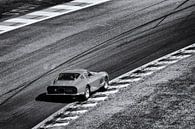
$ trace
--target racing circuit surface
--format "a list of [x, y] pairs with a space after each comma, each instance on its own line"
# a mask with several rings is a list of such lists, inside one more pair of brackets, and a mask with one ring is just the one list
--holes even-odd
[[110, 74], [111, 79], [153, 60], [178, 49], [194, 43], [195, 39], [195, 20], [194, 7], [195, 1], [191, 0], [114, 0], [92, 7], [41, 22], [28, 26], [0, 35], [0, 115], [0, 127], [3, 129], [26, 129], [31, 128], [62, 107], [72, 102], [77, 101], [72, 99], [63, 97], [40, 97], [46, 92], [46, 88], [56, 76], [59, 72], [69, 68], [85, 68], [94, 71], [106, 71]]

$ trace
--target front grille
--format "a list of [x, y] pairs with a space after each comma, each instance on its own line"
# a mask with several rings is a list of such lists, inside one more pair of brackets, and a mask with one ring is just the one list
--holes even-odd
[[76, 94], [77, 92], [77, 88], [72, 86], [49, 86], [47, 89], [48, 94]]

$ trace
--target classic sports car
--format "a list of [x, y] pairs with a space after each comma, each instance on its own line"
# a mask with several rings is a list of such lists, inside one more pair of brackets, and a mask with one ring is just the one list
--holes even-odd
[[73, 70], [68, 70], [62, 73], [60, 73], [58, 77], [54, 80], [52, 85], [47, 87], [47, 94], [50, 95], [62, 95], [79, 96], [77, 95], [82, 96], [82, 98], [86, 100], [87, 99], [90, 97], [91, 93], [101, 88], [104, 90], [107, 90], [109, 81], [109, 77], [107, 73], [105, 72], [93, 72], [83, 69], [75, 69]]

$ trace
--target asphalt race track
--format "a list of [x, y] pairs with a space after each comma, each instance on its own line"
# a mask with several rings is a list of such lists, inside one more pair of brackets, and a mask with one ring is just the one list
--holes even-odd
[[191, 0], [112, 0], [112, 1], [62, 16], [41, 22], [28, 26], [0, 35], [0, 124], [1, 129], [27, 129], [31, 128], [62, 107], [77, 100], [63, 97], [53, 97], [45, 96], [46, 88], [60, 71], [70, 68], [86, 68], [95, 71], [107, 71], [110, 75], [111, 79], [164, 55], [191, 44], [195, 42], [195, 1]]

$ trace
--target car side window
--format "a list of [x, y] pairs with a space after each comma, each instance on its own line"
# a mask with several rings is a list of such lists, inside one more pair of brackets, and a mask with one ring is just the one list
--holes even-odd
[[80, 78], [83, 79], [85, 78], [82, 74]]
[[84, 73], [85, 78], [89, 78], [88, 73]]
[[89, 77], [93, 75], [92, 74], [91, 72], [88, 72], [88, 75]]

